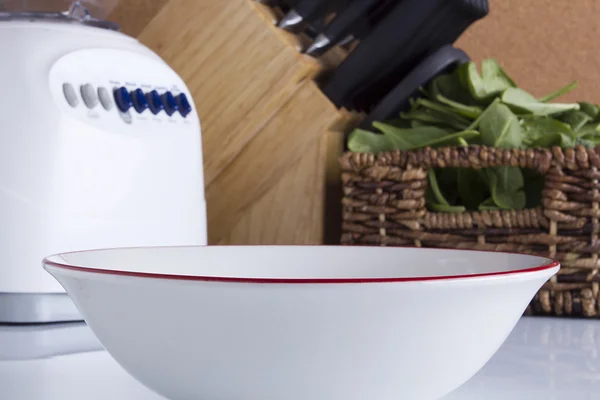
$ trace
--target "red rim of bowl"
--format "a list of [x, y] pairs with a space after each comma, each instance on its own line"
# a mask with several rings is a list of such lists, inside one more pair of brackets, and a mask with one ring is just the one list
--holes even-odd
[[[373, 278], [257, 278], [187, 275], [151, 273], [104, 269], [71, 265], [49, 260], [55, 255], [44, 258], [43, 263], [46, 265], [68, 270], [109, 275], [172, 280], [199, 281], [254, 283], [319, 284], [364, 283], [409, 282], [418, 282], [452, 280], [532, 273], [552, 269], [560, 266], [559, 261], [552, 261], [547, 264], [518, 270], [490, 272], [486, 273], [439, 276], [413, 277]], [[445, 251], [456, 251], [518, 255], [523, 256], [538, 257], [530, 255], [514, 253], [503, 253], [488, 251], [453, 249], [438, 249]], [[90, 251], [74, 251], [59, 254], [57, 255], [73, 254]], [[206, 247], [204, 246], [167, 246], [168, 248], [195, 247]], [[281, 247], [302, 247], [305, 245], [278, 246]], [[100, 251], [113, 249], [96, 249], [91, 251]], [[255, 247], [253, 246], [227, 246], [231, 247]], [[160, 248], [160, 246], [151, 246], [146, 248]], [[317, 246], [321, 247], [341, 247], [339, 246]], [[127, 249], [142, 249], [133, 247]], [[122, 250], [127, 248], [120, 248], [115, 250]], [[224, 246], [210, 246], [214, 247], [226, 247]]]

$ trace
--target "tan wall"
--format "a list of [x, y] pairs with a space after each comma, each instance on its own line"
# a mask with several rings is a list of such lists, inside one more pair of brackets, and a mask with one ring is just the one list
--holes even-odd
[[598, 22], [600, 14], [600, 2], [596, 0], [490, 0], [490, 15], [483, 20], [472, 26], [456, 44], [467, 52], [475, 60], [493, 56], [501, 63], [518, 84], [535, 95], [543, 95], [576, 79], [579, 83], [578, 88], [563, 98], [567, 100], [586, 100], [600, 103], [600, 26]]

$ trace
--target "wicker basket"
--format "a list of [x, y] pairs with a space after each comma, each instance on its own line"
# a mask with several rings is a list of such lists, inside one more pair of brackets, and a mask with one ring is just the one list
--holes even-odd
[[[346, 152], [341, 158], [342, 180], [344, 186], [342, 240], [343, 245], [365, 245], [435, 247], [500, 251], [533, 254], [552, 258], [561, 262], [562, 269], [543, 286], [529, 305], [526, 314], [533, 315], [588, 317], [600, 316], [599, 240], [600, 162], [600, 148], [592, 149], [581, 147], [570, 149], [506, 149], [473, 146], [389, 152], [376, 154]], [[517, 166], [534, 169], [545, 176], [541, 207], [514, 211], [492, 211], [453, 213], [436, 213], [426, 210], [425, 193], [428, 182], [426, 169], [447, 167], [470, 168], [495, 167], [498, 166]]]

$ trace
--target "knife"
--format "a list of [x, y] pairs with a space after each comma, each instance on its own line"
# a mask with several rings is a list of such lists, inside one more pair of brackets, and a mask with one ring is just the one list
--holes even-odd
[[[394, 87], [384, 80], [391, 75], [398, 81], [427, 54], [446, 43], [453, 43], [456, 39], [456, 33], [465, 29], [465, 23], [470, 24], [488, 14], [487, 0], [403, 0], [393, 7], [372, 30], [335, 70], [323, 86], [323, 91], [337, 107], [343, 107], [368, 110], [373, 104], [382, 85], [373, 86], [377, 81], [388, 83], [387, 89]], [[359, 92], [368, 96], [356, 107], [353, 103]], [[368, 87], [372, 87], [370, 94]]]
[[417, 31], [398, 56], [382, 66], [376, 75], [369, 77], [354, 94], [351, 104], [358, 110], [367, 112], [376, 104], [413, 68], [425, 57], [447, 44], [451, 44], [475, 21], [487, 13], [487, 8], [478, 8], [477, 3], [474, 8], [472, 1], [461, 1], [462, 4], [453, 5], [449, 2], [445, 4], [432, 16], [427, 25]]
[[300, 0], [280, 21], [278, 25], [280, 28], [288, 30], [294, 30], [302, 24], [303, 22], [308, 21], [316, 17], [320, 14], [327, 10], [330, 5], [328, 0]]
[[316, 56], [323, 54], [330, 48], [352, 35], [352, 31], [360, 26], [366, 25], [368, 16], [378, 5], [383, 5], [380, 3], [386, 3], [379, 0], [354, 0], [343, 10], [328, 24], [323, 32], [319, 34], [305, 52], [307, 55]]

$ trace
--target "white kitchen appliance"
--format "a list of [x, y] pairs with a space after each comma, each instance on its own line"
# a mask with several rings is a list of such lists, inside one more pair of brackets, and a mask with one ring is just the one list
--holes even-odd
[[66, 12], [3, 9], [0, 1], [0, 86], [4, 94], [0, 98], [0, 247], [3, 257], [0, 267], [0, 323], [30, 323], [78, 320], [82, 318], [58, 282], [41, 267], [42, 259], [49, 254], [95, 248], [177, 245], [205, 245], [207, 240], [200, 124], [190, 92], [181, 77], [156, 54], [135, 39], [119, 32], [115, 23], [94, 19], [78, 1]]

